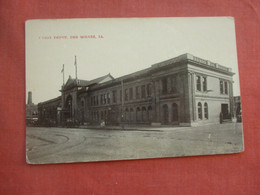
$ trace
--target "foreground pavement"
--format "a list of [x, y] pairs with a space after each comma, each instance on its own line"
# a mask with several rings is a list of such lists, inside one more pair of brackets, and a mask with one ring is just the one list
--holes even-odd
[[26, 136], [26, 144], [27, 162], [34, 164], [50, 163], [73, 162], [102, 161], [124, 159], [137, 159], [166, 157], [179, 156], [186, 156], [212, 154], [235, 153], [243, 151], [243, 136], [241, 123], [229, 123], [225, 124], [210, 125], [198, 127], [133, 127], [122, 130], [122, 128], [115, 129], [111, 128], [107, 129], [102, 128], [92, 129], [66, 128], [27, 127]]

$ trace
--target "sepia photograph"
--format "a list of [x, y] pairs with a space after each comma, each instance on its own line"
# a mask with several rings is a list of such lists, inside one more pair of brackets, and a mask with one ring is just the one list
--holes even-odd
[[26, 159], [28, 164], [42, 164], [121, 160], [174, 157], [236, 153], [244, 151], [242, 123], [242, 111], [240, 93], [234, 17], [207, 17], [161, 18], [118, 18], [30, 20], [26, 22], [26, 126]]

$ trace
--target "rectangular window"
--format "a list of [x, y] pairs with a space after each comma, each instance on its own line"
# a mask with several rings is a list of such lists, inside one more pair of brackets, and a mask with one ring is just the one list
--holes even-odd
[[112, 97], [113, 95], [112, 99], [113, 97], [113, 103], [116, 103], [116, 90], [115, 89], [112, 93]]
[[96, 105], [96, 100], [95, 96], [93, 97], [94, 101], [93, 104]]
[[104, 99], [104, 104], [108, 103], [107, 102], [106, 94], [103, 95]]
[[127, 101], [128, 101], [128, 89], [125, 89], [124, 100]]
[[220, 93], [223, 94], [224, 92], [224, 86], [223, 81], [220, 81]]
[[107, 101], [109, 105], [110, 103], [110, 95], [111, 94], [107, 93]]
[[177, 82], [175, 81], [177, 80], [176, 77], [177, 76], [174, 76], [171, 81], [172, 81], [171, 84], [171, 89], [174, 94], [177, 90], [176, 89]]
[[122, 90], [120, 90], [120, 100], [122, 103]]
[[96, 105], [98, 105], [99, 104], [98, 95], [96, 97]]
[[152, 92], [152, 86], [153, 85], [149, 84], [147, 86], [147, 93], [148, 97], [150, 97]]
[[139, 88], [141, 87], [137, 86], [136, 87], [136, 99], [140, 99], [140, 95]]
[[101, 105], [103, 105], [103, 95], [100, 95]]
[[141, 98], [145, 98], [145, 85], [142, 85], [141, 88]]
[[224, 82], [224, 86], [225, 94], [228, 94], [228, 82]]
[[133, 98], [133, 88], [130, 88], [129, 91], [129, 100], [132, 100]]
[[203, 91], [207, 91], [207, 78], [206, 77], [202, 77], [203, 81], [202, 79], [203, 85]]
[[162, 81], [162, 93], [165, 94], [167, 93], [167, 78], [163, 78]]
[[196, 83], [197, 91], [201, 91], [201, 77], [200, 76], [196, 76]]

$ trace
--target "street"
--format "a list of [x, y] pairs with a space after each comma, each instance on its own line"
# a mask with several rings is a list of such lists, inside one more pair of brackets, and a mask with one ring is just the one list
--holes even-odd
[[243, 151], [242, 123], [228, 123], [224, 124], [210, 125], [196, 127], [138, 127], [127, 130], [84, 129], [76, 128], [63, 128], [27, 127], [26, 136], [26, 144], [27, 162], [34, 164], [73, 162], [102, 161], [126, 159], [133, 159], [156, 158], [162, 157], [185, 156], [212, 154], [234, 153]]

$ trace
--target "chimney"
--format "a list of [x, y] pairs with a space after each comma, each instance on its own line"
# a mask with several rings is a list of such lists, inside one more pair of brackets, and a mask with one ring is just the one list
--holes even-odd
[[32, 92], [30, 90], [28, 93], [28, 102], [27, 102], [30, 106], [32, 103]]

